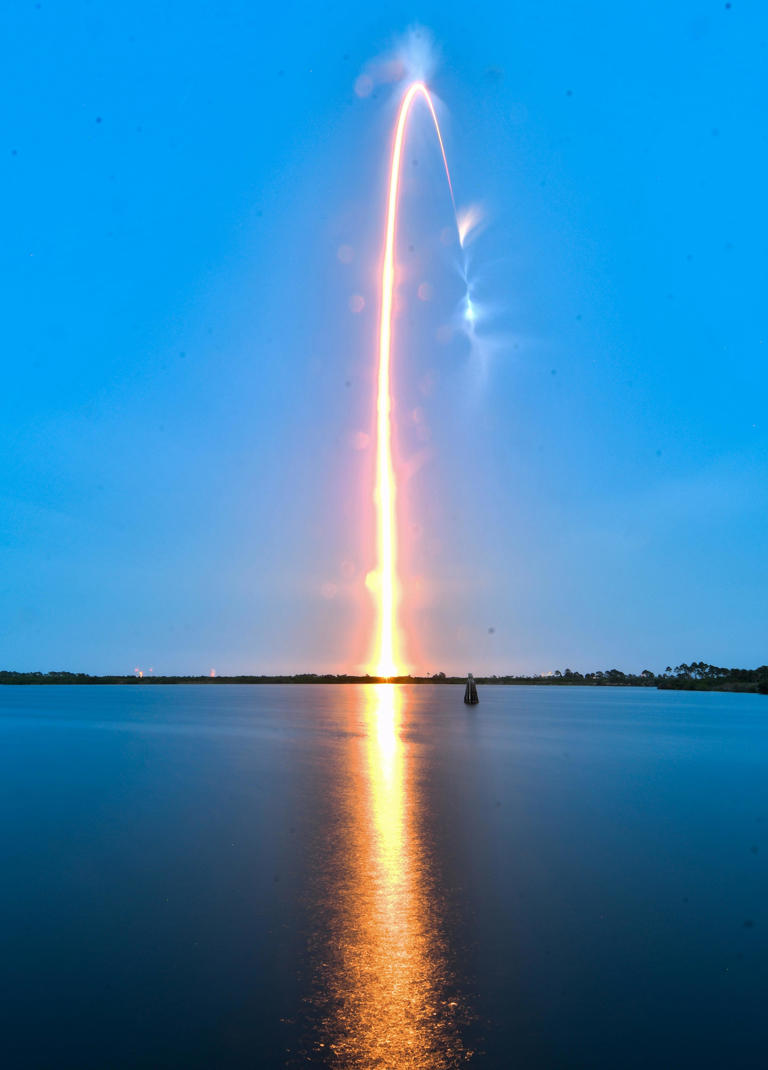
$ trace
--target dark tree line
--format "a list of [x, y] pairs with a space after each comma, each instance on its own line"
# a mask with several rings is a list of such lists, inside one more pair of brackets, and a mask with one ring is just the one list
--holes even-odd
[[694, 690], [734, 690], [757, 691], [763, 694], [768, 694], [768, 664], [754, 669], [731, 668], [712, 665], [701, 661], [688, 664], [683, 663], [674, 667], [667, 666], [665, 672], [659, 679], [657, 685], [661, 688], [670, 688]]
[[647, 668], [636, 674], [624, 672], [615, 668], [581, 674], [568, 668], [556, 671], [550, 676], [529, 678], [517, 677], [494, 677], [489, 679], [500, 682], [518, 682], [551, 684], [607, 686], [648, 686], [662, 689], [707, 690], [732, 690], [755, 691], [768, 695], [768, 664], [754, 669], [729, 668], [712, 665], [701, 661], [689, 664], [683, 663], [675, 667], [667, 666], [664, 673], [656, 674]]

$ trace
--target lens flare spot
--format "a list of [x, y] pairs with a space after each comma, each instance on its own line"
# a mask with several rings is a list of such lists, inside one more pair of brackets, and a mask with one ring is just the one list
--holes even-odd
[[419, 391], [423, 397], [428, 398], [433, 394], [436, 384], [436, 377], [434, 372], [430, 371], [425, 374], [421, 379], [418, 386]]
[[368, 448], [370, 441], [370, 435], [362, 430], [357, 430], [352, 433], [350, 437], [350, 441], [353, 449], [356, 451], [362, 451]]
[[421, 301], [426, 302], [432, 298], [433, 292], [432, 286], [427, 282], [423, 282], [418, 286], [417, 295]]
[[386, 83], [391, 83], [401, 81], [407, 73], [405, 64], [401, 58], [395, 57], [382, 62], [377, 67], [377, 75], [380, 81]]
[[365, 98], [370, 95], [374, 87], [374, 83], [372, 77], [367, 74], [362, 74], [355, 80], [354, 91], [358, 98]]
[[365, 299], [360, 295], [352, 295], [349, 299], [348, 304], [351, 311], [355, 314], [359, 314], [365, 308]]
[[430, 437], [430, 433], [423, 408], [418, 406], [411, 411], [410, 416], [412, 422], [415, 427], [418, 438], [424, 442], [428, 441]]
[[337, 258], [343, 263], [348, 264], [353, 260], [354, 252], [351, 246], [347, 244], [341, 244], [337, 251]]
[[329, 600], [333, 599], [337, 596], [338, 589], [337, 585], [332, 582], [328, 581], [321, 584], [321, 594], [324, 599]]

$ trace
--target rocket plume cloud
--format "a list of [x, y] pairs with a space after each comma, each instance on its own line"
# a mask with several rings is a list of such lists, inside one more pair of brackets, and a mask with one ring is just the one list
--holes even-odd
[[459, 239], [462, 248], [465, 248], [468, 242], [476, 233], [478, 228], [483, 221], [484, 216], [481, 208], [478, 204], [473, 204], [462, 210], [457, 214], [457, 227]]
[[377, 87], [402, 83], [412, 84], [417, 82], [428, 84], [439, 61], [439, 52], [431, 32], [423, 26], [413, 25], [404, 33], [395, 37], [386, 52], [370, 59], [364, 66], [355, 83], [355, 94], [360, 97], [368, 97]]

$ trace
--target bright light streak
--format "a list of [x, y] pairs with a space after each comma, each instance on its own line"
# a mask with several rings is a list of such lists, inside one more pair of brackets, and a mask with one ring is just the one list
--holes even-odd
[[395, 129], [390, 166], [384, 249], [381, 273], [381, 295], [377, 387], [377, 441], [375, 489], [374, 498], [377, 514], [377, 566], [375, 580], [371, 576], [369, 586], [377, 598], [378, 617], [374, 653], [374, 671], [378, 676], [391, 677], [400, 673], [397, 612], [399, 593], [397, 574], [396, 484], [392, 455], [392, 418], [391, 373], [393, 295], [395, 277], [394, 262], [402, 151], [407, 122], [412, 104], [418, 95], [423, 98], [431, 114], [440, 147], [455, 215], [455, 200], [443, 141], [436, 113], [429, 91], [422, 82], [413, 82], [402, 98]]

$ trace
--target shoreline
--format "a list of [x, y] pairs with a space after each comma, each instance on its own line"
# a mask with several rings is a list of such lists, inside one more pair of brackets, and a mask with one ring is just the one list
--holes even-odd
[[[331, 684], [373, 684], [390, 683], [420, 685], [464, 685], [467, 677], [438, 674], [431, 676], [398, 676], [389, 678], [367, 675], [305, 673], [289, 675], [185, 676], [92, 675], [83, 673], [53, 672], [48, 673], [0, 671], [0, 685], [141, 686], [190, 684], [194, 685]], [[682, 675], [665, 676], [619, 674], [615, 669], [609, 674], [591, 674], [586, 677], [576, 673], [547, 676], [475, 676], [477, 686], [638, 687], [670, 690], [732, 692], [768, 694], [768, 669], [762, 667], [756, 670], [733, 670], [732, 678], [700, 679]]]

